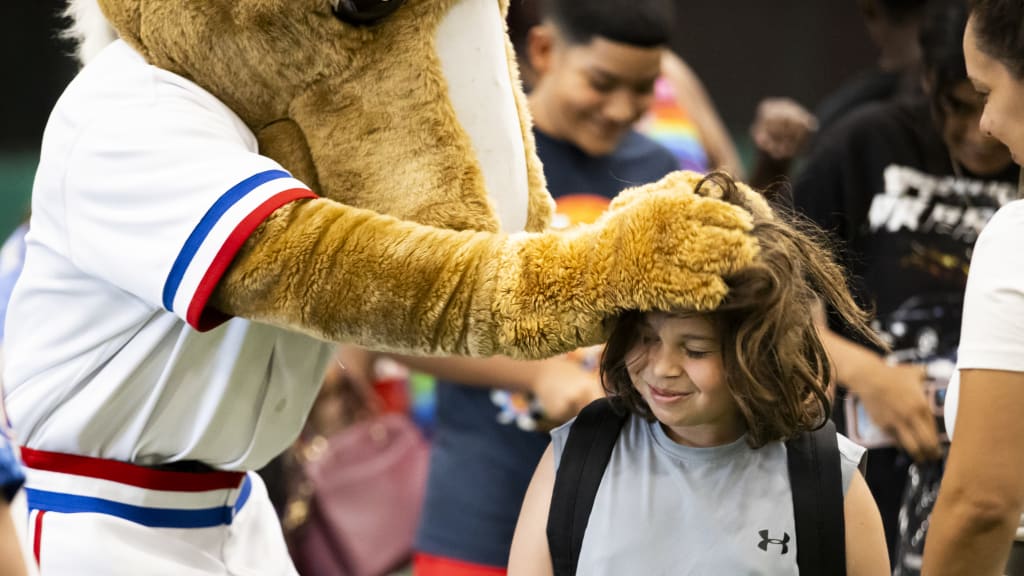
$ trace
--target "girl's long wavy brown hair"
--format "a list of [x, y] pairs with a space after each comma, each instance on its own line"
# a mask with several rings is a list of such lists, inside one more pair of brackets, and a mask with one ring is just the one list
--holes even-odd
[[[738, 184], [726, 173], [713, 172], [699, 182], [695, 191], [742, 207], [754, 214], [753, 234], [760, 243], [760, 255], [755, 263], [726, 278], [730, 290], [722, 305], [708, 316], [718, 329], [726, 383], [747, 425], [747, 442], [755, 448], [820, 427], [830, 414], [834, 375], [816, 326], [815, 309], [818, 301], [831, 309], [856, 332], [870, 342], [881, 344], [867, 324], [868, 314], [858, 307], [848, 290], [843, 269], [832, 259], [826, 238], [816, 227], [792, 214], [773, 214], [756, 192]], [[627, 370], [627, 358], [636, 343], [644, 318], [642, 310], [624, 312], [617, 320], [603, 354], [600, 366], [603, 386], [616, 403], [653, 421], [653, 414], [632, 383]], [[686, 310], [670, 310], [669, 313], [693, 313]]]

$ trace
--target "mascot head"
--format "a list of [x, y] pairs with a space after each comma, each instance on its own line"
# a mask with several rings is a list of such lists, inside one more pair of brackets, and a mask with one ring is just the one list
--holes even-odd
[[[262, 153], [275, 159], [320, 194], [346, 204], [368, 208], [418, 222], [458, 229], [542, 229], [552, 211], [534, 149], [528, 117], [504, 23], [507, 0], [98, 0], [104, 14], [121, 37], [155, 65], [188, 78], [228, 105], [258, 136]], [[78, 0], [79, 6], [97, 0]]]

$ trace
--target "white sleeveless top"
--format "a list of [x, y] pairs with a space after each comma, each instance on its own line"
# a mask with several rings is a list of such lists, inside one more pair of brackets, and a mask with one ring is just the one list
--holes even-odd
[[[598, 490], [582, 546], [577, 574], [581, 576], [620, 576], [624, 574], [663, 575], [798, 576], [794, 519], [785, 444], [776, 441], [754, 451], [747, 445], [745, 436], [728, 445], [697, 449], [672, 442], [658, 422], [649, 422], [633, 414], [624, 426]], [[865, 450], [838, 434], [844, 495]], [[553, 453], [557, 468], [571, 425], [571, 421], [552, 432]]]

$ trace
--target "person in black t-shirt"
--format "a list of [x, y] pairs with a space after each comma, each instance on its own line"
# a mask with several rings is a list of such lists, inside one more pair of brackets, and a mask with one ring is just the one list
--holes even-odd
[[[794, 207], [831, 233], [850, 274], [851, 287], [863, 306], [876, 312], [875, 328], [892, 349], [888, 355], [825, 328], [825, 341], [842, 385], [858, 397], [871, 423], [891, 438], [896, 447], [871, 451], [867, 479], [881, 510], [894, 562], [899, 508], [909, 462], [940, 457], [939, 431], [924, 392], [924, 379], [941, 377], [937, 370], [955, 360], [964, 287], [973, 244], [985, 223], [999, 207], [1015, 198], [1018, 173], [1006, 148], [977, 128], [984, 101], [967, 80], [961, 45], [966, 17], [964, 2], [953, 0], [931, 8], [921, 30], [925, 95], [907, 100], [869, 106], [851, 114], [822, 139], [794, 186]], [[857, 429], [849, 423], [852, 438], [864, 432], [859, 419]], [[845, 421], [840, 400], [836, 420]]]

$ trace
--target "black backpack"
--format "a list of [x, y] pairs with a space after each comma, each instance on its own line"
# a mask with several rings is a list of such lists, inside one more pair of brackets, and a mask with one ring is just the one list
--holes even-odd
[[[797, 550], [797, 562], [801, 576], [842, 576], [846, 575], [844, 505], [840, 460], [834, 424], [829, 420], [820, 428], [787, 441], [788, 467], [793, 497]], [[587, 524], [598, 488], [622, 427], [628, 417], [624, 410], [615, 411], [607, 398], [595, 401], [582, 410], [571, 427], [557, 471], [547, 527], [547, 534], [555, 576], [574, 576]]]

